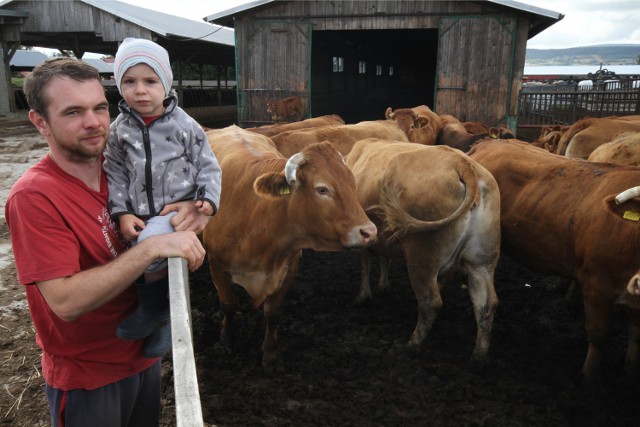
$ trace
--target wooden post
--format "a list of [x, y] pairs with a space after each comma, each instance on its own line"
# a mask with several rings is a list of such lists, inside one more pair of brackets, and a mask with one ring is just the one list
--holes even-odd
[[175, 257], [168, 260], [169, 277], [169, 287], [171, 322], [174, 380], [174, 391], [175, 395], [177, 427], [203, 427], [202, 411], [194, 356], [190, 309], [188, 271], [185, 259]]

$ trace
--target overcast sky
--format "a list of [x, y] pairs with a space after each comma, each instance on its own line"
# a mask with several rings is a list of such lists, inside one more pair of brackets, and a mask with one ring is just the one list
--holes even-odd
[[[528, 41], [528, 48], [550, 49], [612, 43], [619, 44], [640, 44], [640, 0], [523, 0], [520, 2], [565, 14], [564, 18], [541, 33]], [[252, 2], [244, 0], [217, 0], [213, 1], [197, 0], [123, 0], [143, 7], [200, 21], [207, 16], [237, 5]]]

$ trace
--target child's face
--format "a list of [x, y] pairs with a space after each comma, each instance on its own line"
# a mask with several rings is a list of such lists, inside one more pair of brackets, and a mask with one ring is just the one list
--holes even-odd
[[160, 79], [153, 69], [146, 64], [142, 63], [128, 68], [122, 77], [121, 84], [122, 95], [129, 106], [134, 109], [143, 117], [157, 116], [164, 112], [163, 101], [165, 97], [165, 92], [164, 87]]

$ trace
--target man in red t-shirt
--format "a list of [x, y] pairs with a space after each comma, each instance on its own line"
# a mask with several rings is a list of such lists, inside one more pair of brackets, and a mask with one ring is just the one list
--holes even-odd
[[49, 144], [50, 152], [15, 183], [6, 202], [5, 215], [10, 230], [18, 279], [25, 287], [38, 345], [43, 349], [42, 365], [53, 426], [158, 426], [160, 410], [160, 372], [159, 359], [144, 358], [141, 351], [144, 342], [119, 339], [115, 332], [117, 326], [136, 306], [136, 294], [131, 286], [154, 260], [171, 257], [184, 257], [193, 272], [203, 263], [205, 252], [196, 234], [202, 230], [209, 218], [197, 212], [192, 202], [167, 206], [161, 215], [177, 209], [174, 219], [176, 232], [151, 238], [130, 250], [109, 213], [106, 177], [102, 169], [102, 152], [105, 147], [110, 121], [107, 103], [97, 70], [81, 61], [67, 58], [55, 58], [40, 65], [26, 78], [24, 89], [30, 107], [29, 118]]

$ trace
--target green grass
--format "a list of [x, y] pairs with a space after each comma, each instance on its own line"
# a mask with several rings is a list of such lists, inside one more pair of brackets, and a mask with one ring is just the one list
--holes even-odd
[[18, 87], [22, 87], [24, 82], [24, 78], [22, 77], [12, 77], [11, 79], [12, 85]]

